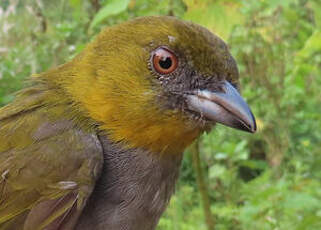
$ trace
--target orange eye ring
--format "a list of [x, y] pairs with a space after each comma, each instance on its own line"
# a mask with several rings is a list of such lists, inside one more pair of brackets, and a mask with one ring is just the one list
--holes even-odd
[[169, 74], [171, 73], [177, 68], [178, 64], [178, 59], [174, 53], [166, 48], [162, 47], [160, 47], [156, 49], [153, 54], [152, 61], [154, 70], [160, 74]]

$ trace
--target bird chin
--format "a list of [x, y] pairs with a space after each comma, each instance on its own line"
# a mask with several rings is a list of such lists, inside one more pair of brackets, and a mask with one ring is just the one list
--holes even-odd
[[210, 121], [212, 122], [208, 122], [203, 128], [203, 131], [206, 133], [212, 132], [210, 131], [216, 126], [216, 122]]
[[192, 125], [203, 132], [209, 133], [207, 132], [209, 132], [216, 126], [217, 122], [213, 120], [209, 119], [202, 114], [194, 111], [192, 110], [187, 109], [186, 111], [185, 109], [185, 113], [187, 113], [187, 117], [189, 117], [189, 121], [193, 124]]

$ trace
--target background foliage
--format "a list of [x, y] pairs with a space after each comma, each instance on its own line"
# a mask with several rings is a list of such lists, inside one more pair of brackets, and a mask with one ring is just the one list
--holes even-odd
[[[0, 106], [12, 101], [14, 92], [22, 87], [24, 78], [34, 73], [40, 72], [69, 60], [82, 50], [86, 43], [103, 28], [138, 16], [153, 15], [172, 15], [186, 20], [190, 20], [205, 26], [226, 40], [238, 62], [242, 80], [242, 92], [256, 115], [259, 129], [256, 135], [245, 134], [219, 125], [211, 133], [203, 135], [195, 149], [200, 153], [202, 177], [206, 186], [205, 192], [209, 198], [208, 202], [201, 198], [196, 181], [196, 174], [193, 169], [193, 158], [191, 152], [185, 155], [180, 181], [170, 206], [160, 222], [158, 230], [200, 230], [204, 229], [229, 230], [288, 230], [321, 230], [321, 156], [320, 152], [321, 136], [321, 2], [317, 0], [249, 0], [245, 1], [231, 0], [37, 0], [0, 0]], [[211, 224], [205, 221], [203, 205], [209, 202]]]

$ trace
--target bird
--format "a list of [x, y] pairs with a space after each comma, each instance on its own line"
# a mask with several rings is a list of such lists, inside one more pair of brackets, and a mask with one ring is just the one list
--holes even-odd
[[202, 26], [169, 16], [149, 16], [136, 18], [104, 29], [72, 60], [42, 73], [32, 75], [24, 88], [17, 93], [14, 101], [0, 109], [0, 230], [154, 230], [162, 214], [165, 210], [175, 189], [184, 150], [205, 131], [209, 131], [218, 123], [251, 133], [256, 131], [255, 118], [249, 107], [240, 94], [239, 74], [237, 64], [224, 41]]

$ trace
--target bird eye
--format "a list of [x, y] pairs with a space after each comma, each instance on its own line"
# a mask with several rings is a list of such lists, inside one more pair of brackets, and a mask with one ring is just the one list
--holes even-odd
[[153, 66], [156, 71], [160, 74], [167, 74], [171, 73], [177, 68], [178, 64], [178, 60], [175, 54], [171, 51], [163, 47], [160, 47], [154, 51], [152, 59]]

